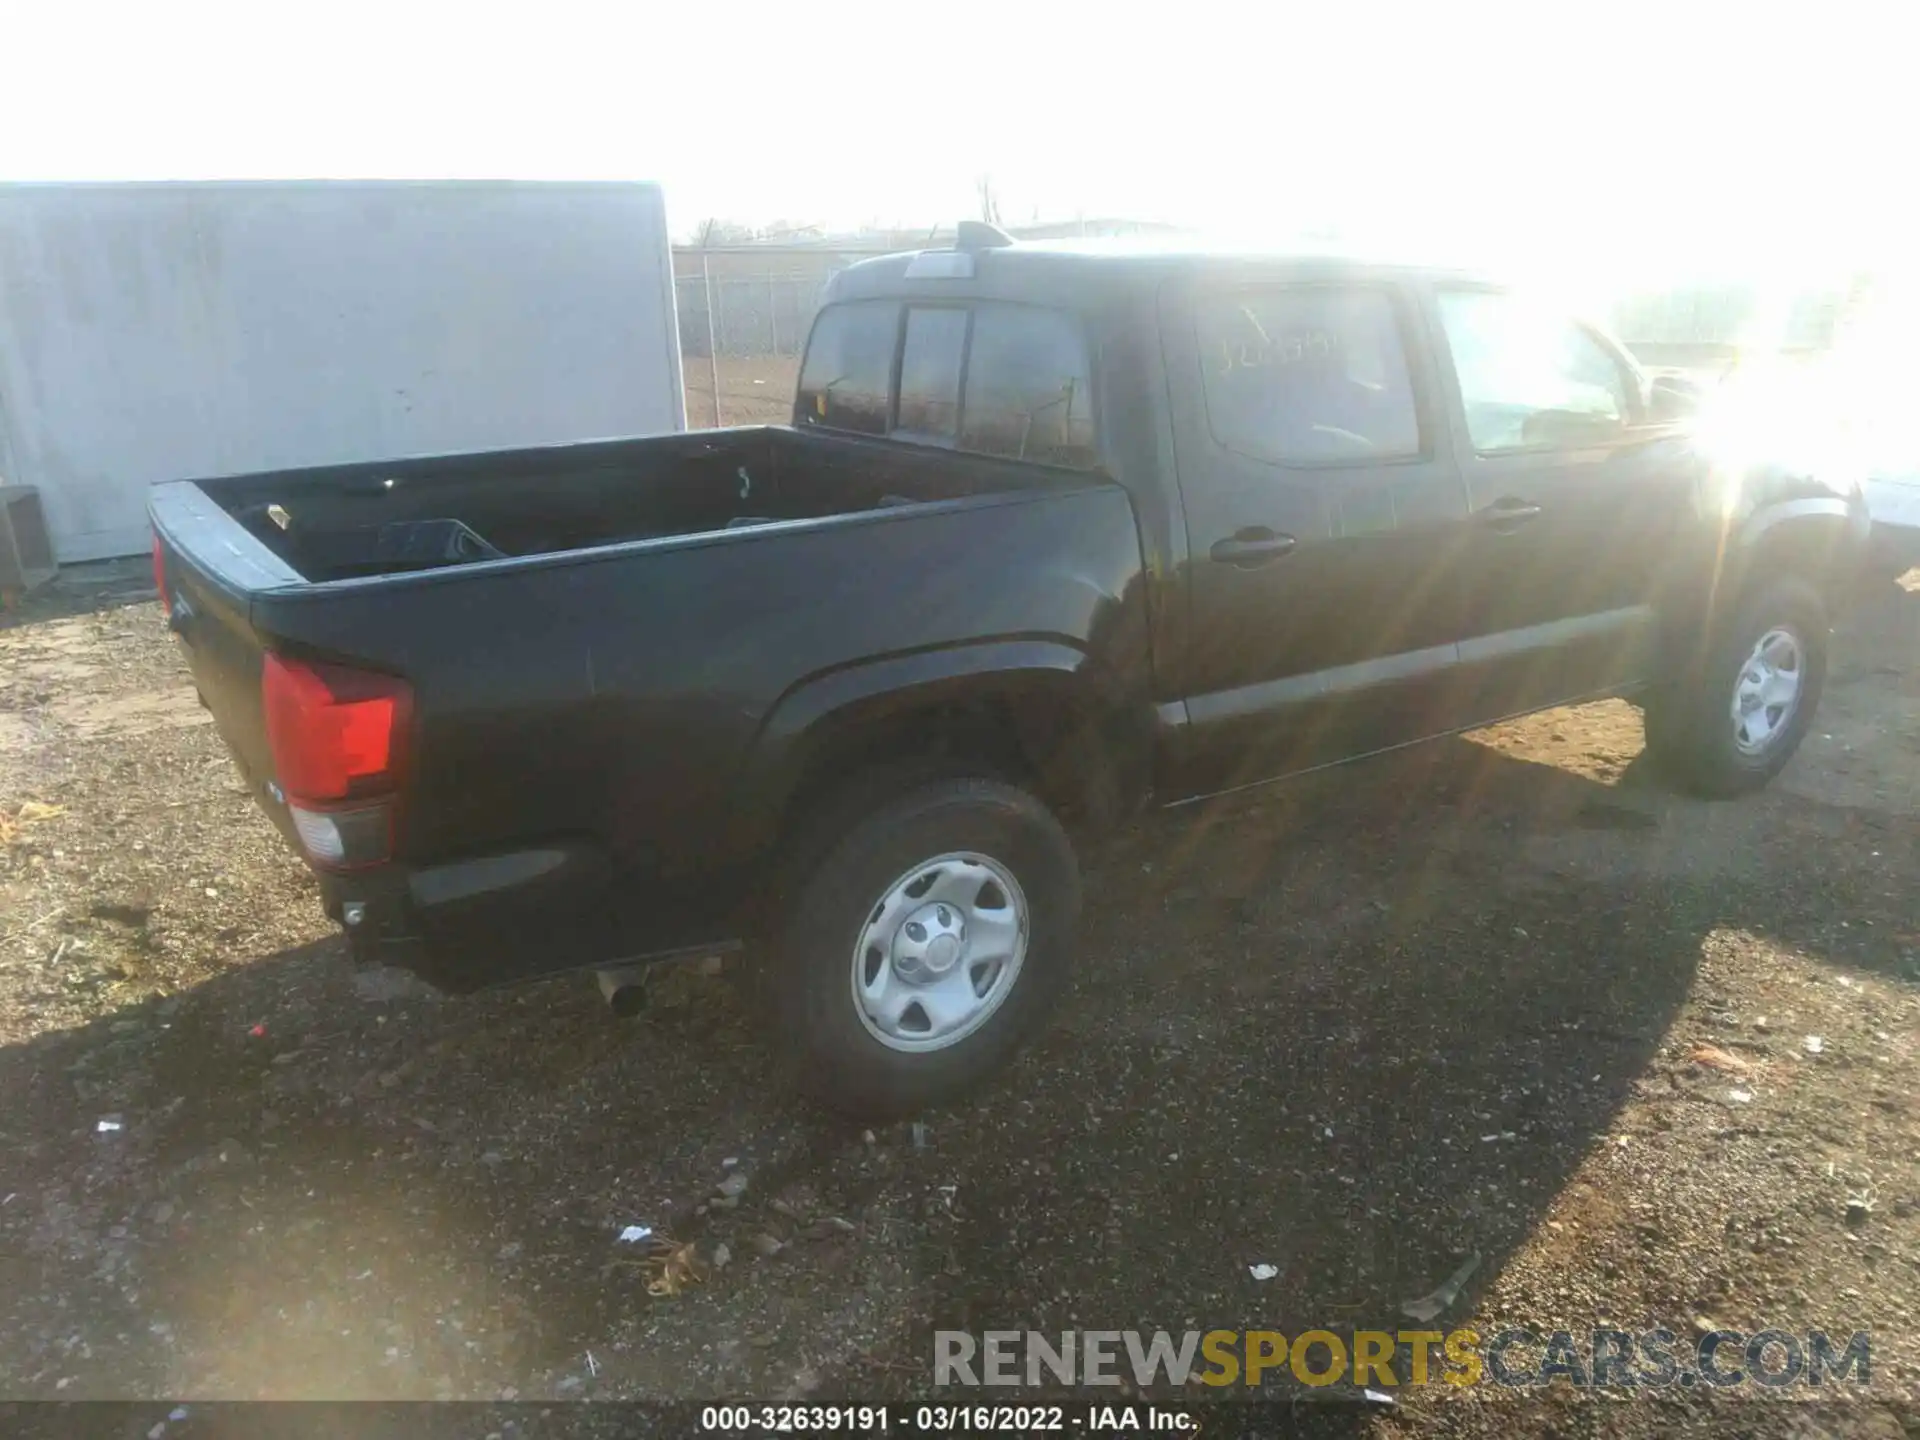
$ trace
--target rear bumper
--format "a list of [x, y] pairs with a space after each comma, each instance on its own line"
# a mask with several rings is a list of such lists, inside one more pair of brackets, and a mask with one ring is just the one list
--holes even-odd
[[[327, 915], [344, 928], [357, 962], [405, 968], [442, 990], [464, 993], [566, 971], [738, 950], [744, 930], [736, 897], [752, 892], [750, 878], [730, 872], [704, 885], [649, 883], [615, 865], [604, 847], [587, 840], [569, 839], [427, 865], [396, 862], [349, 872], [314, 868]], [[306, 858], [285, 806], [235, 755], [236, 767], [297, 855]]]
[[598, 848], [581, 844], [555, 844], [424, 867], [387, 865], [363, 871], [317, 872], [327, 914], [344, 927], [359, 961], [407, 968], [442, 989], [464, 991], [594, 963], [614, 947], [608, 893], [612, 869]]
[[741, 948], [736, 927], [711, 920], [716, 911], [698, 892], [680, 892], [678, 904], [625, 882], [603, 849], [591, 843], [567, 841], [427, 866], [390, 865], [362, 872], [319, 873], [326, 912], [345, 929], [358, 962], [404, 967], [442, 990], [463, 993], [567, 971], [727, 952]]

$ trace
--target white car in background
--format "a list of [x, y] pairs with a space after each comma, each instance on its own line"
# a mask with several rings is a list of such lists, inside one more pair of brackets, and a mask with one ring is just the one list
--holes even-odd
[[1895, 457], [1879, 465], [1870, 462], [1862, 485], [1873, 527], [1869, 542], [1869, 562], [1876, 572], [1897, 578], [1920, 565], [1920, 455], [1901, 461]]
[[1851, 365], [1843, 354], [1837, 353], [1822, 365], [1818, 401], [1811, 412], [1831, 424], [1831, 446], [1840, 463], [1859, 479], [1872, 523], [1867, 562], [1876, 576], [1897, 578], [1920, 564], [1920, 419], [1908, 394], [1914, 377]]
[[1732, 459], [1748, 454], [1773, 454], [1833, 474], [1849, 474], [1859, 480], [1872, 522], [1868, 564], [1876, 575], [1898, 578], [1920, 564], [1920, 410], [1913, 399], [1920, 377], [1910, 353], [1884, 342], [1884, 325], [1848, 334], [1834, 350], [1814, 361], [1760, 359], [1702, 387], [1698, 422], [1703, 440]]
[[1833, 352], [1822, 362], [1823, 388], [1841, 416], [1846, 459], [1860, 478], [1873, 524], [1869, 559], [1879, 573], [1897, 577], [1920, 564], [1920, 410], [1915, 409], [1915, 387], [1920, 378], [1913, 338], [1920, 311], [1910, 290], [1869, 309], [1842, 333]]

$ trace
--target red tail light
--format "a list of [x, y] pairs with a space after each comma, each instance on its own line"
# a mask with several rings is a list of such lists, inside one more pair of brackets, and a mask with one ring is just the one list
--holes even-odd
[[338, 666], [293, 660], [269, 653], [264, 660], [262, 684], [266, 726], [280, 784], [290, 797], [317, 802], [335, 802], [391, 790], [396, 779], [411, 699], [408, 685], [397, 678]]
[[171, 616], [171, 605], [167, 590], [163, 553], [160, 539], [156, 533], [153, 540], [152, 551], [152, 564], [154, 580], [163, 613]]
[[264, 659], [262, 677], [263, 713], [278, 780], [307, 853], [318, 864], [346, 868], [382, 862], [391, 854], [391, 803], [401, 780], [412, 707], [411, 688], [399, 678], [332, 665], [290, 659], [269, 653]]

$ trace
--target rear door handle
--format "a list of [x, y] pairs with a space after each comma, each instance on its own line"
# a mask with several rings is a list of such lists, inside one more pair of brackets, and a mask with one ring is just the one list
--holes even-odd
[[1501, 532], [1508, 532], [1540, 516], [1543, 512], [1542, 506], [1510, 497], [1503, 497], [1479, 512], [1480, 519], [1491, 528]]
[[1236, 532], [1233, 536], [1216, 542], [1209, 551], [1212, 560], [1245, 569], [1254, 568], [1273, 562], [1291, 552], [1298, 545], [1295, 537], [1274, 532], [1264, 527], [1247, 527]]

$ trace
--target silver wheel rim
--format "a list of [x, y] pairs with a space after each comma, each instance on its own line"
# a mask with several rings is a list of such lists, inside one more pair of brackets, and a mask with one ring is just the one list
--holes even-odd
[[927, 1054], [959, 1043], [982, 1027], [1003, 1004], [1018, 979], [1028, 944], [1029, 914], [1024, 892], [1009, 870], [991, 857], [972, 852], [954, 852], [927, 860], [906, 871], [883, 892], [863, 925], [852, 954], [851, 989], [855, 1010], [870, 1035], [893, 1050]]
[[1736, 747], [1745, 755], [1761, 755], [1773, 747], [1790, 726], [1797, 711], [1802, 690], [1804, 671], [1804, 650], [1796, 634], [1781, 626], [1768, 630], [1758, 641], [1738, 674], [1730, 709]]

